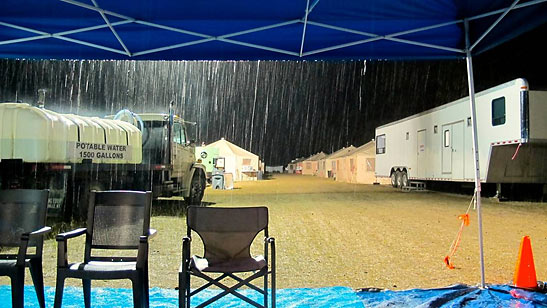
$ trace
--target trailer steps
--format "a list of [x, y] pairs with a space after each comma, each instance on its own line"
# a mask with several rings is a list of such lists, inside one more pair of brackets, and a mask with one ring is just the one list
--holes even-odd
[[402, 190], [406, 192], [415, 191], [425, 191], [426, 189], [426, 187], [425, 182], [417, 181], [409, 181], [409, 185], [407, 186], [402, 187]]

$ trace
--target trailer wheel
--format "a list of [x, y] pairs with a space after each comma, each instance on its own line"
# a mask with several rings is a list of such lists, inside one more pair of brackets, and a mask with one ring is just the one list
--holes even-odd
[[392, 172], [390, 177], [391, 181], [391, 184], [393, 188], [396, 188], [397, 186], [397, 172], [393, 171], [395, 172]]
[[408, 186], [409, 182], [408, 180], [408, 176], [406, 171], [402, 171], [401, 174], [401, 188]]
[[203, 197], [205, 188], [205, 177], [202, 172], [196, 172], [196, 173], [193, 177], [191, 182], [190, 193], [189, 197], [185, 198], [186, 203], [189, 205], [201, 205], [201, 201]]
[[396, 187], [398, 188], [402, 188], [402, 174], [404, 174], [400, 171], [396, 171], [395, 173], [396, 183]]

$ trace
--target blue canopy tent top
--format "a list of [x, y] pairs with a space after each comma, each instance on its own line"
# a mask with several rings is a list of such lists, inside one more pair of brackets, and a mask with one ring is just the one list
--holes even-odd
[[161, 60], [326, 60], [399, 59], [467, 59], [470, 104], [473, 130], [476, 193], [475, 198], [478, 218], [481, 273], [481, 287], [485, 286], [481, 211], [480, 202], [480, 179], [478, 158], [472, 56], [483, 52], [547, 22], [547, 0], [477, 0], [473, 1], [437, 0], [406, 1], [402, 0], [338, 1], [332, 0], [224, 1], [220, 0], [200, 1], [157, 1], [135, 0], [102, 1], [96, 0], [5, 0], [0, 3], [0, 58], [50, 59]]
[[384, 1], [283, 0], [277, 1], [167, 1], [31, 0], [18, 1], [6, 0], [0, 4], [0, 58], [62, 59], [106, 59], [163, 60], [284, 60], [415, 59], [462, 58], [466, 56], [465, 23], [469, 23], [469, 37], [474, 54], [487, 50], [544, 23], [547, 18], [547, 6], [543, 0], [527, 1], [494, 0], [490, 1], [406, 1], [402, 0]]

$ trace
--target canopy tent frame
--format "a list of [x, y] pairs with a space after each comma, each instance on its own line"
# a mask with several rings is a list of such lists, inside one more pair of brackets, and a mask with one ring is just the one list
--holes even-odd
[[[469, 106], [471, 110], [471, 118], [475, 181], [475, 193], [474, 197], [477, 213], [479, 240], [481, 279], [480, 287], [485, 288], [485, 271], [482, 226], [481, 199], [481, 185], [479, 159], [475, 95], [475, 90], [472, 59], [474, 50], [511, 11], [545, 3], [547, 0], [534, 0], [522, 3], [518, 0], [514, 0], [510, 6], [473, 16], [447, 21], [382, 35], [312, 20], [312, 13], [321, 0], [306, 0], [305, 10], [302, 17], [216, 36], [148, 21], [141, 20], [101, 8], [95, 0], [91, 0], [93, 5], [86, 4], [76, 0], [58, 0], [71, 5], [99, 13], [104, 23], [99, 25], [91, 26], [60, 32], [48, 32], [34, 29], [12, 23], [0, 21], [0, 26], [7, 27], [32, 33], [36, 36], [0, 41], [0, 45], [14, 44], [44, 39], [53, 38], [106, 51], [125, 56], [129, 59], [175, 49], [217, 41], [271, 52], [294, 57], [298, 59], [324, 54], [328, 52], [384, 40], [450, 52], [459, 57], [466, 59], [469, 96]], [[137, 51], [131, 51], [115, 29], [118, 26], [132, 23], [145, 26], [174, 32], [196, 37], [190, 41]], [[303, 24], [299, 46], [294, 46], [295, 51], [241, 41], [236, 39], [238, 36], [276, 29], [296, 24]], [[457, 48], [402, 38], [402, 36], [450, 26], [458, 25], [464, 27], [465, 48]], [[307, 29], [310, 25], [321, 28], [356, 35], [363, 38], [344, 43], [305, 51], [307, 34]], [[73, 38], [67, 37], [69, 35], [107, 28], [114, 35], [121, 48], [114, 48]], [[472, 43], [469, 22], [491, 17], [499, 15], [495, 21]], [[122, 20], [115, 22], [111, 22], [109, 17], [114, 17]]]
[[[13, 44], [50, 38], [58, 39], [127, 56], [129, 58], [215, 41], [219, 41], [301, 58], [326, 52], [369, 43], [381, 40], [385, 40], [457, 53], [464, 57], [466, 56], [466, 49], [461, 49], [398, 38], [402, 36], [457, 24], [463, 24], [467, 22], [492, 16], [502, 14], [494, 24], [468, 49], [473, 50], [504, 16], [511, 11], [547, 2], [547, 0], [536, 0], [519, 4], [517, 0], [509, 7], [496, 10], [467, 18], [421, 27], [384, 35], [380, 35], [318, 22], [309, 19], [310, 15], [315, 7], [319, 4], [320, 0], [316, 0], [312, 4], [307, 0], [304, 14], [302, 18], [226, 34], [218, 36], [214, 36], [137, 19], [108, 10], [102, 9], [95, 0], [91, 0], [94, 5], [90, 5], [74, 0], [58, 0], [68, 4], [99, 13], [105, 23], [104, 24], [55, 33], [50, 33], [10, 23], [0, 21], [0, 25], [36, 34], [36, 36], [0, 41], [0, 45]], [[116, 31], [114, 27], [132, 23], [198, 37], [198, 39], [187, 42], [160, 47], [136, 52], [131, 52], [123, 40]], [[298, 52], [239, 41], [231, 38], [243, 35], [293, 25], [299, 23], [303, 24], [302, 36]], [[304, 52], [307, 25], [368, 37], [364, 39], [328, 47]], [[122, 48], [118, 49], [68, 37], [67, 35], [96, 30], [108, 27]], [[107, 16], [115, 17], [123, 20], [116, 22], [110, 22]]]

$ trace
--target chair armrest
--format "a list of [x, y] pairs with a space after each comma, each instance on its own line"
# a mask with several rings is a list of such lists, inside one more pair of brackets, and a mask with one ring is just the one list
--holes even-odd
[[271, 263], [274, 270], [275, 270], [275, 259], [276, 255], [275, 248], [275, 238], [273, 237], [268, 237], [264, 239], [265, 247], [265, 256], [267, 261], [268, 259], [268, 244], [270, 244], [271, 258], [272, 262]]
[[184, 252], [187, 251], [189, 257], [190, 249], [190, 245], [191, 241], [192, 241], [190, 237], [186, 236], [184, 236], [182, 240], [183, 255], [184, 257]]
[[40, 229], [28, 233], [24, 233], [21, 235], [21, 239], [24, 240], [26, 239], [27, 240], [32, 237], [40, 236], [48, 233], [51, 232], [52, 228], [48, 226], [45, 226]]
[[57, 266], [60, 268], [64, 268], [68, 266], [67, 240], [85, 234], [87, 230], [86, 228], [80, 228], [67, 232], [61, 233], [56, 236], [56, 240], [58, 245], [57, 262]]
[[268, 244], [270, 244], [270, 248], [272, 253], [272, 258], [275, 258], [275, 238], [273, 237], [269, 237], [265, 239], [266, 246]]
[[47, 226], [45, 226], [40, 229], [30, 232], [22, 233], [20, 238], [21, 242], [20, 243], [17, 257], [16, 266], [24, 266], [27, 253], [28, 245], [30, 238], [41, 236], [51, 231], [51, 227]]
[[149, 239], [153, 239], [157, 234], [158, 233], [156, 229], [151, 229], [153, 228], [149, 229], [148, 239], [149, 237]]
[[143, 269], [147, 265], [148, 261], [149, 247], [149, 240], [156, 236], [157, 234], [157, 230], [155, 229], [149, 229], [148, 235], [144, 235], [139, 237], [139, 242], [136, 267], [139, 269]]
[[72, 238], [83, 235], [88, 230], [85, 228], [79, 228], [74, 230], [58, 234], [56, 237], [56, 240], [59, 241], [65, 241]]
[[191, 244], [191, 238], [185, 235], [182, 239], [182, 266], [185, 270], [189, 269], [190, 256]]

